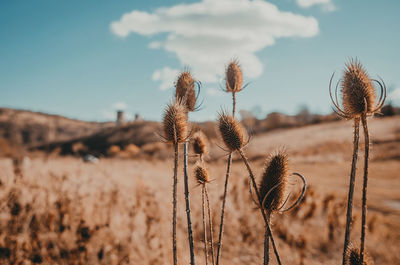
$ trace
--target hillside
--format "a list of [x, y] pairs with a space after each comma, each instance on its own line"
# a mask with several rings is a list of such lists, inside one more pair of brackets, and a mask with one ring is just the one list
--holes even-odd
[[[16, 171], [10, 159], [0, 158], [1, 182], [0, 194], [4, 199], [4, 210], [0, 223], [1, 233], [0, 238], [0, 261], [15, 260], [19, 257], [38, 258], [57, 264], [73, 264], [79, 260], [82, 264], [168, 264], [171, 260], [171, 206], [173, 150], [169, 150], [164, 159], [135, 159], [103, 158], [96, 164], [82, 162], [81, 158], [53, 156], [48, 158], [36, 157], [24, 162], [20, 171]], [[285, 146], [289, 157], [289, 172], [300, 172], [306, 177], [308, 184], [307, 195], [298, 208], [288, 213], [273, 215], [272, 226], [283, 264], [336, 265], [341, 258], [344, 232], [346, 201], [351, 160], [352, 121], [339, 121], [286, 129], [278, 129], [255, 135], [245, 150], [258, 180], [268, 153]], [[376, 264], [399, 264], [400, 258], [397, 249], [400, 242], [400, 182], [397, 175], [400, 169], [400, 117], [370, 118], [369, 123], [372, 141], [367, 219], [368, 231], [367, 249]], [[260, 264], [262, 260], [264, 225], [258, 210], [249, 195], [248, 174], [242, 162], [235, 155], [231, 170], [226, 211], [226, 220], [221, 264]], [[209, 185], [214, 231], [218, 231], [227, 155], [216, 145], [222, 142], [214, 138], [211, 142], [210, 156], [205, 157], [212, 181]], [[202, 257], [201, 189], [193, 177], [194, 161], [189, 160], [189, 184], [195, 248], [198, 264], [204, 264]], [[183, 194], [182, 168], [179, 168], [178, 195], [178, 252], [183, 264], [189, 264]], [[361, 191], [363, 139], [361, 135], [354, 207], [354, 224], [353, 243], [358, 244], [361, 218]], [[117, 129], [108, 129], [98, 134], [96, 139], [117, 143], [118, 139], [131, 138], [134, 131], [140, 128], [153, 134], [153, 129], [142, 122]], [[300, 187], [295, 178], [291, 177], [287, 192], [296, 193]], [[160, 143], [164, 151], [167, 145]], [[270, 264], [277, 264], [273, 258]]]
[[107, 127], [113, 126], [113, 123], [108, 123], [88, 122], [71, 119], [61, 116], [23, 110], [18, 110], [6, 108], [0, 108], [0, 141], [2, 144], [2, 153], [5, 152], [4, 144], [10, 149], [24, 149], [27, 147], [35, 146], [43, 144], [47, 142], [66, 140], [91, 134]]

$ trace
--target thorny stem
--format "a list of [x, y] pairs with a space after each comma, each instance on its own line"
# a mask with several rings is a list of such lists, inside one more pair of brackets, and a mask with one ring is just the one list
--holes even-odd
[[359, 134], [359, 124], [360, 120], [358, 117], [354, 119], [354, 130], [353, 151], [353, 155], [351, 168], [350, 179], [349, 189], [348, 196], [347, 212], [346, 225], [345, 238], [344, 242], [343, 259], [342, 264], [345, 265], [346, 257], [346, 251], [348, 247], [350, 240], [351, 228], [352, 216], [353, 198], [355, 182], [355, 177], [357, 160], [358, 156]]
[[[222, 202], [221, 217], [219, 231], [219, 236], [217, 250], [216, 263], [214, 264], [218, 265], [221, 253], [222, 243], [223, 228], [224, 224], [224, 220], [225, 206], [227, 193], [229, 176], [230, 174], [230, 169], [232, 161], [232, 152], [228, 155], [227, 166], [225, 181], [224, 188], [223, 200]], [[233, 105], [232, 114], [233, 118], [235, 116], [236, 102], [236, 96], [234, 91], [232, 91], [232, 95]]]
[[217, 265], [219, 264], [220, 254], [221, 256], [222, 240], [223, 231], [224, 221], [224, 216], [226, 199], [228, 186], [228, 182], [230, 173], [230, 169], [232, 160], [232, 153], [230, 153], [228, 157], [226, 174], [224, 188], [223, 200], [222, 202], [221, 217], [219, 231], [219, 236], [217, 249], [216, 264]]
[[191, 220], [190, 205], [189, 198], [188, 177], [187, 168], [188, 170], [188, 142], [187, 140], [184, 144], [184, 184], [185, 194], [186, 210], [187, 218], [188, 232], [188, 236], [190, 251], [190, 263], [191, 265], [195, 265], [194, 246], [193, 241], [193, 237]]
[[215, 264], [214, 257], [214, 251], [213, 234], [213, 228], [211, 212], [210, 206], [209, 197], [206, 185], [204, 188], [205, 190], [206, 199], [207, 203], [208, 217], [209, 224], [210, 236], [211, 252], [212, 256], [212, 263], [213, 265]]
[[269, 234], [267, 228], [265, 228], [264, 246], [264, 263], [262, 264], [267, 265], [269, 264]]
[[367, 123], [366, 116], [364, 113], [362, 116], [362, 123], [364, 132], [365, 142], [364, 166], [363, 188], [362, 203], [362, 223], [361, 236], [360, 257], [360, 263], [363, 264], [364, 256], [365, 233], [366, 224], [367, 204], [367, 193], [368, 171], [369, 149], [369, 135]]
[[176, 230], [177, 210], [177, 179], [178, 159], [178, 143], [175, 143], [174, 146], [175, 155], [174, 156], [174, 168], [173, 187], [173, 222], [172, 220], [173, 226], [173, 259], [174, 265], [177, 265], [177, 253], [176, 234]]
[[233, 108], [232, 115], [234, 117], [235, 116], [236, 102], [236, 96], [234, 91], [232, 91]]
[[202, 214], [203, 226], [204, 244], [205, 263], [207, 265], [208, 265], [208, 258], [207, 233], [206, 221], [205, 204], [205, 184], [203, 184], [202, 189]]
[[[243, 150], [240, 149], [236, 151], [238, 151], [249, 173], [257, 198], [259, 202], [259, 205], [262, 205], [262, 200], [256, 184], [255, 178], [253, 172], [245, 155], [243, 151]], [[272, 233], [272, 232], [270, 228], [269, 221], [263, 208], [261, 207], [260, 206], [260, 210], [264, 220], [267, 230], [268, 233], [270, 237], [273, 248], [278, 264], [281, 265], [280, 257], [279, 256]]]

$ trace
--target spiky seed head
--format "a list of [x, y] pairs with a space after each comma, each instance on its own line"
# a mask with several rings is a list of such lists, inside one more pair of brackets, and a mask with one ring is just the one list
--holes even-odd
[[[284, 198], [285, 189], [287, 180], [288, 166], [288, 159], [287, 154], [283, 151], [279, 151], [275, 154], [271, 154], [266, 160], [264, 168], [259, 190], [261, 198], [264, 202], [263, 207], [269, 212], [279, 209], [279, 208], [283, 202]], [[264, 201], [264, 197], [269, 193], [268, 197]]]
[[346, 265], [372, 265], [372, 262], [369, 256], [365, 253], [364, 257], [363, 264], [361, 264], [360, 251], [357, 247], [351, 246], [349, 246], [346, 251]]
[[185, 141], [187, 137], [188, 125], [188, 120], [186, 106], [179, 99], [173, 103], [168, 105], [165, 110], [163, 121], [164, 138], [169, 142], [171, 142], [175, 144], [180, 143]]
[[232, 60], [226, 69], [226, 78], [225, 76], [226, 82], [226, 91], [229, 92], [238, 92], [242, 90], [242, 72], [240, 67], [237, 61], [236, 60]]
[[241, 149], [243, 147], [245, 143], [244, 136], [244, 130], [240, 124], [233, 116], [229, 115], [223, 111], [223, 112], [219, 113], [218, 125], [220, 134], [227, 148], [232, 151]]
[[193, 149], [195, 153], [195, 154], [202, 155], [206, 154], [207, 152], [208, 146], [208, 142], [207, 138], [203, 132], [199, 130], [200, 131], [198, 131], [194, 133], [192, 138], [193, 140]]
[[196, 102], [195, 83], [190, 72], [188, 71], [184, 71], [180, 73], [176, 82], [176, 90], [175, 94], [176, 100], [180, 100], [185, 103], [188, 111], [194, 111], [195, 109]]
[[372, 113], [375, 107], [375, 91], [373, 86], [372, 81], [369, 77], [366, 71], [358, 60], [350, 60], [346, 65], [342, 85], [342, 97], [343, 107], [345, 112], [348, 116], [353, 117], [358, 116], [365, 112], [368, 113]]
[[202, 185], [210, 182], [209, 173], [206, 167], [203, 166], [199, 164], [195, 166], [194, 173], [196, 179], [198, 183], [198, 184], [202, 184]]

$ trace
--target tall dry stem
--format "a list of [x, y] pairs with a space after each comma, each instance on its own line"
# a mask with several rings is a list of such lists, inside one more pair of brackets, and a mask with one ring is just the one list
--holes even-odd
[[268, 265], [269, 263], [269, 234], [267, 228], [265, 228], [264, 243], [264, 260], [263, 264], [265, 265]]
[[173, 243], [173, 255], [174, 265], [177, 265], [177, 251], [176, 234], [176, 230], [177, 210], [177, 179], [178, 159], [178, 143], [174, 143], [174, 166], [173, 187], [173, 239], [172, 237]]
[[350, 241], [351, 227], [352, 217], [353, 199], [355, 182], [356, 166], [358, 157], [359, 135], [359, 127], [360, 119], [355, 117], [354, 122], [354, 130], [353, 149], [352, 164], [351, 166], [350, 179], [348, 195], [347, 211], [346, 220], [346, 225], [344, 245], [343, 255], [343, 259], [342, 264], [345, 265], [346, 257], [346, 253], [349, 246]]
[[257, 197], [258, 202], [260, 206], [260, 210], [264, 220], [269, 237], [270, 237], [273, 248], [278, 264], [281, 265], [280, 257], [279, 256], [275, 243], [269, 223], [269, 221], [263, 207], [261, 207], [263, 202], [259, 192], [257, 186], [253, 172], [250, 166], [247, 158], [244, 153], [242, 149], [240, 149], [236, 151], [238, 151], [247, 169]]
[[[236, 61], [232, 61], [226, 70], [226, 92], [232, 92], [232, 117], [235, 117], [236, 105], [236, 92], [241, 91], [242, 87], [242, 73], [240, 67]], [[219, 263], [221, 253], [224, 222], [225, 207], [227, 194], [228, 185], [229, 181], [230, 169], [232, 161], [232, 152], [230, 152], [227, 159], [227, 168], [225, 178], [223, 198], [221, 211], [221, 215], [219, 231], [219, 236], [217, 249], [216, 262], [215, 264], [218, 265]]]
[[204, 250], [205, 260], [205, 264], [208, 265], [208, 247], [207, 232], [206, 217], [206, 213], [205, 194], [205, 184], [203, 184], [202, 187], [202, 215], [203, 227], [203, 231], [204, 239], [203, 237], [204, 243]]
[[177, 256], [176, 237], [177, 203], [177, 179], [178, 157], [178, 144], [184, 141], [187, 137], [187, 113], [186, 108], [180, 100], [175, 101], [175, 102], [168, 105], [165, 110], [163, 120], [164, 138], [166, 142], [173, 143], [174, 147], [174, 165], [173, 188], [173, 218], [172, 222], [173, 230], [172, 240], [173, 250], [173, 259], [174, 265], [177, 265]]
[[362, 114], [362, 123], [364, 132], [365, 142], [364, 166], [363, 186], [362, 203], [362, 220], [361, 235], [360, 256], [361, 264], [363, 264], [364, 256], [365, 234], [366, 223], [367, 205], [367, 193], [368, 171], [369, 149], [369, 135], [367, 121], [365, 113], [363, 116]]
[[221, 214], [219, 230], [219, 235], [217, 247], [216, 264], [217, 265], [219, 264], [220, 256], [221, 256], [222, 242], [223, 233], [224, 221], [225, 207], [227, 194], [229, 178], [230, 174], [230, 170], [232, 159], [232, 152], [230, 152], [228, 157], [227, 164], [227, 168], [225, 177], [224, 190], [222, 203]]
[[187, 173], [188, 165], [188, 141], [185, 141], [184, 144], [184, 185], [185, 199], [186, 209], [188, 232], [188, 237], [190, 252], [190, 263], [191, 265], [195, 265], [194, 245], [193, 240], [193, 236], [191, 220], [191, 216], [190, 205], [189, 197], [188, 178], [188, 171]]
[[211, 248], [212, 262], [213, 265], [215, 264], [214, 256], [214, 251], [213, 234], [213, 226], [211, 212], [210, 204], [209, 199], [208, 191], [206, 185], [204, 185], [204, 189], [206, 198], [207, 205], [208, 217], [209, 226], [210, 238], [210, 244]]

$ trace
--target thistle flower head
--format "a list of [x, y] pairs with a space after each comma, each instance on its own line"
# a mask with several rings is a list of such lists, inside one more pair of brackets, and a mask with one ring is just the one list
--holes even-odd
[[242, 72], [240, 67], [237, 61], [236, 60], [232, 60], [226, 69], [225, 77], [226, 81], [226, 91], [229, 92], [238, 92], [242, 90]]
[[[331, 83], [333, 78], [333, 74], [329, 86], [330, 97], [334, 105], [334, 111], [341, 117], [349, 119], [360, 117], [363, 115], [371, 115], [379, 111], [385, 102], [386, 94], [386, 87], [383, 80], [379, 81], [370, 78], [365, 70], [359, 61], [357, 59], [348, 61], [344, 72], [342, 81], [337, 83], [335, 91], [335, 97], [332, 96], [332, 90]], [[341, 89], [342, 103], [343, 107], [340, 106], [337, 93], [337, 88], [341, 82]], [[379, 99], [377, 99], [373, 82], [379, 85], [380, 89], [380, 94]]]
[[203, 132], [199, 130], [194, 133], [192, 138], [193, 140], [193, 149], [195, 153], [195, 154], [202, 155], [206, 154], [207, 152], [208, 146], [208, 142], [207, 138]]
[[368, 255], [364, 255], [364, 257], [363, 264], [361, 264], [361, 260], [360, 251], [358, 248], [351, 246], [349, 246], [346, 251], [346, 265], [370, 265], [372, 264], [372, 262]]
[[342, 99], [344, 111], [350, 115], [355, 116], [360, 115], [365, 112], [367, 113], [371, 113], [375, 107], [375, 93], [373, 84], [366, 71], [358, 60], [352, 60], [346, 64], [346, 68], [344, 74], [342, 85]]
[[180, 73], [176, 82], [176, 89], [175, 94], [176, 100], [180, 100], [185, 103], [186, 106], [188, 111], [194, 111], [195, 109], [196, 102], [195, 83], [193, 78], [190, 72], [188, 71], [184, 71]]
[[219, 131], [223, 141], [230, 151], [238, 150], [242, 148], [245, 144], [244, 135], [244, 130], [240, 124], [233, 116], [229, 115], [223, 111], [219, 114], [218, 125]]
[[180, 143], [185, 141], [187, 137], [188, 125], [188, 120], [186, 107], [179, 99], [173, 103], [168, 105], [165, 110], [163, 119], [163, 123], [164, 137], [166, 141], [171, 142], [175, 144]]
[[194, 175], [198, 183], [202, 185], [210, 182], [209, 173], [207, 169], [207, 168], [202, 165], [198, 164], [197, 166], [196, 164], [194, 171]]
[[279, 208], [282, 204], [284, 200], [284, 196], [287, 179], [288, 167], [288, 160], [287, 155], [284, 151], [280, 151], [275, 154], [270, 155], [265, 164], [261, 181], [259, 191], [260, 189], [260, 196], [263, 201], [263, 207], [269, 212], [280, 209]]

